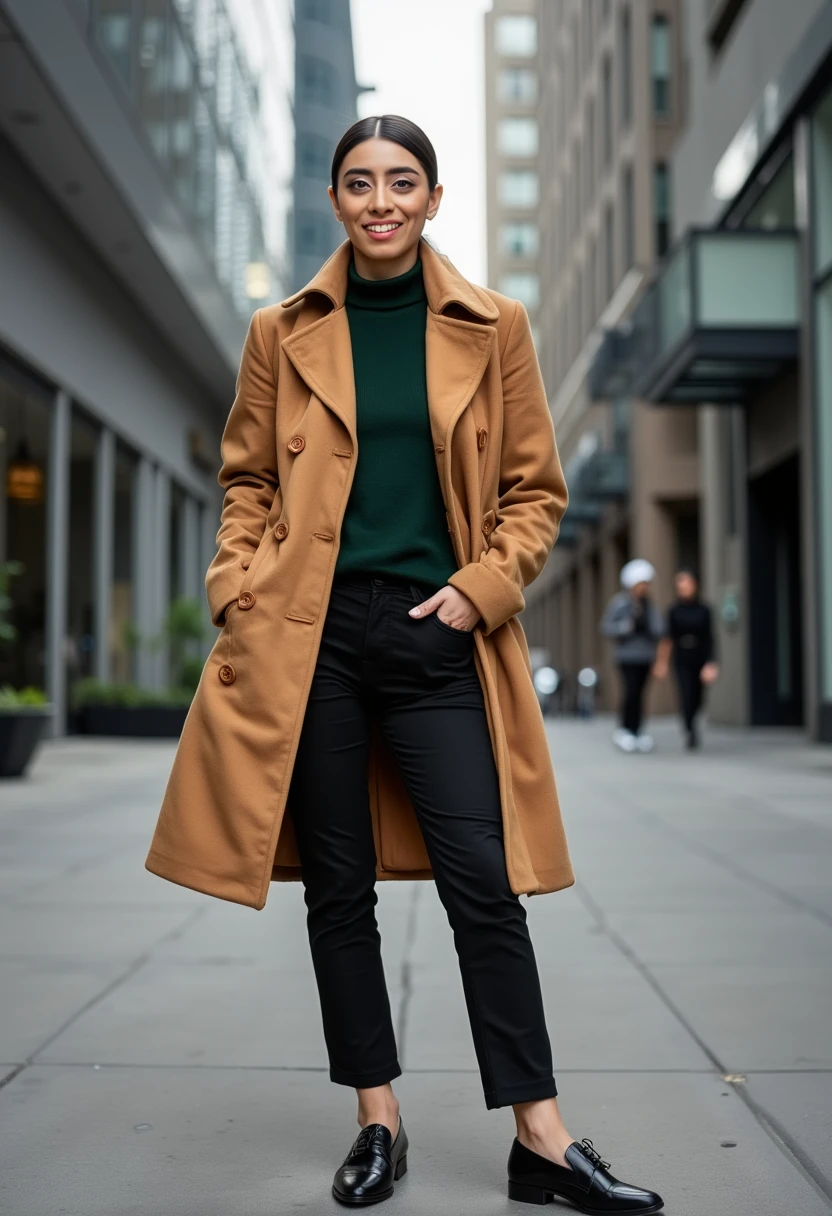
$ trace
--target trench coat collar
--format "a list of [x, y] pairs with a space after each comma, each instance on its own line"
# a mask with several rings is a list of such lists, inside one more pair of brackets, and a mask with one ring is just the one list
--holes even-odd
[[[466, 281], [447, 260], [436, 253], [424, 240], [419, 243], [428, 305], [425, 343], [428, 406], [433, 444], [440, 453], [448, 443], [453, 426], [471, 400], [485, 372], [497, 332], [489, 322], [499, 319], [499, 312], [486, 293]], [[349, 240], [339, 247], [306, 288], [283, 302], [284, 308], [302, 300], [310, 315], [282, 341], [281, 347], [308, 388], [341, 420], [355, 445], [357, 441], [356, 401], [350, 332], [345, 301], [348, 265], [352, 254]], [[443, 310], [456, 303], [477, 320], [445, 315]], [[319, 298], [323, 296], [333, 305], [321, 315]]]
[[[445, 256], [438, 253], [422, 238], [419, 243], [419, 254], [422, 260], [424, 283], [430, 311], [441, 315], [449, 306], [456, 304], [481, 321], [496, 323], [499, 317], [498, 310], [486, 293], [466, 280]], [[337, 310], [344, 306], [347, 287], [347, 270], [351, 257], [351, 241], [345, 240], [306, 286], [282, 302], [282, 307], [287, 308], [314, 293], [325, 296]]]

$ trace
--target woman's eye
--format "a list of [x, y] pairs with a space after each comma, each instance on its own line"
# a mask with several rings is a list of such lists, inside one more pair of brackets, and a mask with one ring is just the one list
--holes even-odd
[[359, 187], [367, 187], [368, 183], [360, 179], [354, 179], [350, 184], [350, 189], [355, 189]]
[[408, 179], [398, 179], [394, 184], [396, 187], [401, 186], [410, 187], [414, 184]]

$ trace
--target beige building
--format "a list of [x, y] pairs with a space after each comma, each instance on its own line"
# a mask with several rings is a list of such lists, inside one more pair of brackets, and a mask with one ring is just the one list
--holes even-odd
[[[679, 0], [561, 0], [533, 5], [526, 0], [521, 9], [536, 20], [537, 116], [540, 144], [537, 158], [539, 253], [534, 261], [539, 276], [538, 349], [572, 499], [559, 542], [543, 574], [529, 590], [524, 621], [531, 643], [544, 648], [566, 679], [567, 700], [574, 701], [576, 673], [586, 664], [600, 670], [602, 703], [611, 708], [618, 696], [608, 645], [598, 634], [598, 622], [625, 560], [637, 555], [650, 559], [660, 571], [657, 599], [664, 605], [670, 597], [673, 570], [679, 562], [698, 562], [698, 476], [696, 415], [692, 410], [658, 411], [603, 386], [604, 400], [593, 401], [587, 377], [604, 329], [627, 320], [656, 261], [668, 248], [671, 188], [669, 160], [683, 120]], [[493, 154], [500, 111], [490, 98], [488, 118], [491, 285], [499, 288], [509, 270], [499, 241], [505, 213], [495, 202], [495, 179], [503, 166]], [[494, 23], [522, 6], [501, 0], [488, 25], [489, 89], [499, 80]], [[657, 706], [669, 708], [669, 692], [658, 691]]]
[[540, 198], [538, 163], [540, 132], [537, 110], [539, 97], [537, 0], [495, 0], [493, 9], [486, 16], [486, 130], [489, 285], [523, 302], [528, 310], [535, 335], [539, 337], [537, 318], [540, 296], [538, 211]]

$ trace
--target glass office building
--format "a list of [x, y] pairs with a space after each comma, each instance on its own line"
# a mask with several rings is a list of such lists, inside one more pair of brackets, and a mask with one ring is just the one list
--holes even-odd
[[169, 682], [165, 651], [157, 643], [169, 605], [180, 595], [204, 600], [203, 581], [219, 525], [219, 438], [233, 397], [240, 352], [252, 311], [290, 293], [294, 50], [291, 0], [42, 0], [0, 0], [0, 265], [0, 563], [15, 562], [9, 585], [16, 642], [0, 650], [0, 683], [43, 686], [56, 706], [55, 731], [66, 731], [73, 681], [88, 675], [160, 688]]

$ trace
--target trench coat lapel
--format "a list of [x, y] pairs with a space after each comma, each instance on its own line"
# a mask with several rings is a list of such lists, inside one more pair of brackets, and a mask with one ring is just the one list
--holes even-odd
[[[420, 248], [428, 305], [426, 335], [426, 360], [428, 404], [433, 442], [437, 446], [445, 446], [455, 422], [473, 397], [489, 360], [497, 332], [492, 325], [481, 323], [497, 320], [499, 313], [490, 298], [467, 282], [450, 264], [423, 241]], [[324, 296], [332, 306], [331, 311], [304, 325], [302, 314], [295, 329], [281, 345], [305, 384], [342, 422], [356, 443], [356, 408], [354, 376], [348, 317], [344, 306], [348, 269], [351, 253], [349, 240], [342, 244], [306, 287], [282, 303], [287, 308], [304, 298], [306, 307], [317, 311], [313, 298]], [[455, 304], [479, 319], [472, 322], [445, 315], [444, 310]]]

